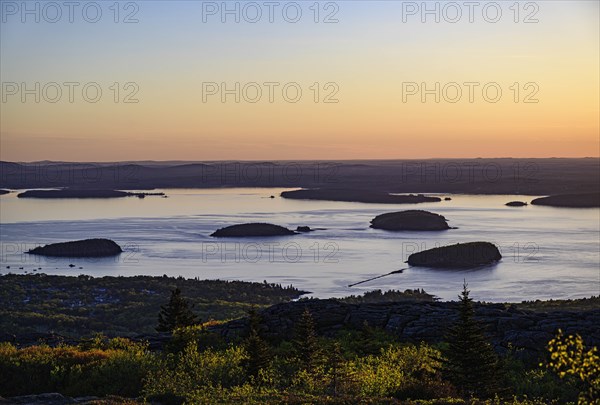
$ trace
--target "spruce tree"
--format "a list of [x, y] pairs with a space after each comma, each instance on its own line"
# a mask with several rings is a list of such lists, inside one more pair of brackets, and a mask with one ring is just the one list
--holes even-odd
[[341, 386], [342, 386], [346, 376], [346, 374], [344, 371], [344, 359], [342, 354], [341, 343], [335, 341], [332, 346], [328, 358], [328, 365], [330, 370], [331, 378], [331, 383], [332, 393], [334, 397], [339, 395]]
[[369, 323], [365, 320], [359, 332], [356, 340], [357, 344], [357, 351], [362, 355], [374, 355], [379, 354], [381, 349], [378, 343], [378, 338], [375, 329], [369, 325]]
[[158, 327], [155, 328], [159, 332], [173, 332], [173, 330], [180, 327], [191, 326], [198, 322], [197, 317], [191, 310], [193, 307], [186, 299], [181, 296], [181, 290], [178, 288], [174, 288], [176, 289], [171, 291], [171, 296], [168, 304], [161, 306], [161, 310], [158, 319]]
[[317, 335], [315, 329], [314, 321], [312, 315], [307, 307], [302, 314], [295, 328], [295, 337], [293, 341], [294, 349], [297, 359], [300, 361], [302, 368], [311, 371], [318, 365], [321, 359], [321, 352]]
[[447, 379], [465, 394], [486, 397], [491, 396], [499, 386], [498, 382], [499, 374], [498, 359], [492, 347], [484, 335], [484, 327], [474, 319], [474, 312], [472, 300], [469, 296], [466, 281], [463, 286], [463, 291], [459, 297], [459, 318], [449, 330], [446, 338], [447, 342], [447, 347], [443, 352], [445, 358], [443, 362], [443, 371]]
[[257, 378], [261, 370], [267, 367], [271, 359], [271, 351], [267, 343], [260, 337], [260, 331], [261, 317], [254, 309], [249, 312], [249, 334], [245, 341], [245, 347], [248, 354], [248, 358], [246, 362], [246, 368], [247, 372], [250, 377]]

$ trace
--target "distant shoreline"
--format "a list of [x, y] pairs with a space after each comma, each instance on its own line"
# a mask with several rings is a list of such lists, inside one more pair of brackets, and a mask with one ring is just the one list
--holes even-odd
[[147, 196], [164, 196], [164, 193], [148, 193], [132, 192], [113, 190], [82, 189], [78, 190], [66, 189], [47, 190], [31, 189], [17, 195], [18, 198], [49, 199], [75, 199], [108, 198], [116, 198], [131, 197], [144, 198]]
[[234, 161], [191, 163], [68, 163], [46, 162], [28, 163], [0, 162], [0, 190], [58, 188], [124, 190], [145, 190], [171, 188], [270, 188], [339, 189], [364, 190], [372, 192], [427, 194], [516, 195], [546, 196], [550, 195], [587, 193], [598, 188], [600, 181], [600, 158], [573, 158], [517, 159], [504, 158], [500, 159], [455, 159], [328, 161]]

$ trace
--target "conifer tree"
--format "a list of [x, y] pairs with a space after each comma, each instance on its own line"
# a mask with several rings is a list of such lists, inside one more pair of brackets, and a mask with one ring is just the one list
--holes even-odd
[[248, 354], [248, 358], [246, 362], [246, 368], [248, 375], [254, 378], [258, 377], [260, 370], [261, 370], [267, 367], [271, 359], [271, 351], [269, 345], [260, 337], [260, 331], [261, 317], [254, 309], [249, 312], [249, 321], [250, 323], [249, 334], [245, 341], [245, 347]]
[[316, 334], [314, 322], [312, 315], [308, 309], [306, 308], [302, 314], [296, 326], [295, 337], [293, 341], [295, 353], [303, 368], [309, 371], [313, 370], [318, 364], [321, 359], [321, 352], [318, 339]]
[[336, 341], [333, 343], [328, 359], [328, 365], [330, 370], [331, 378], [331, 384], [333, 396], [338, 396], [340, 392], [340, 388], [342, 384], [345, 379], [346, 375], [344, 371], [344, 359], [342, 355], [342, 351], [340, 343]]
[[198, 322], [197, 316], [192, 311], [193, 306], [186, 299], [181, 296], [181, 290], [178, 288], [174, 288], [176, 289], [171, 291], [171, 296], [168, 304], [161, 307], [158, 319], [158, 327], [155, 329], [159, 332], [173, 332], [173, 330], [180, 327], [191, 326]]
[[369, 325], [369, 323], [365, 320], [358, 334], [357, 339], [358, 347], [357, 351], [363, 355], [374, 355], [379, 354], [380, 350], [380, 346], [378, 344], [378, 338], [376, 335], [375, 329]]
[[445, 358], [443, 362], [443, 371], [447, 379], [466, 394], [484, 397], [492, 395], [499, 386], [499, 372], [498, 359], [493, 349], [484, 335], [484, 327], [474, 319], [474, 312], [472, 300], [469, 296], [466, 281], [463, 286], [463, 291], [459, 297], [459, 318], [449, 330], [446, 338], [448, 345], [443, 352]]

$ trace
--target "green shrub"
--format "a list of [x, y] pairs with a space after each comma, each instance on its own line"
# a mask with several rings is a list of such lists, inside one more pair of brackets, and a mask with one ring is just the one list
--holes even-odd
[[506, 384], [510, 389], [511, 393], [519, 397], [537, 398], [550, 404], [554, 400], [560, 399], [561, 403], [566, 402], [573, 402], [577, 401], [578, 391], [577, 385], [571, 380], [561, 380], [552, 372], [544, 368], [534, 367], [526, 367], [524, 363], [511, 356], [507, 356], [503, 362], [503, 367], [506, 372]]
[[143, 379], [153, 366], [155, 355], [148, 352], [145, 345], [128, 341], [124, 339], [107, 341], [107, 348], [92, 348], [85, 350], [76, 346], [60, 346], [54, 348], [42, 345], [18, 349], [10, 344], [0, 344], [0, 373], [3, 377], [0, 381], [0, 395], [11, 396], [52, 392], [57, 392], [71, 396], [82, 396], [91, 395], [102, 396], [111, 394], [129, 396], [138, 396], [143, 386]]
[[574, 335], [564, 336], [561, 330], [559, 330], [557, 336], [548, 343], [549, 358], [547, 367], [555, 372], [562, 379], [571, 379], [577, 381], [581, 388], [578, 400], [579, 405], [589, 404], [600, 405], [600, 356], [596, 347], [587, 347], [580, 335]]
[[245, 375], [243, 363], [247, 358], [245, 351], [242, 347], [229, 347], [221, 352], [211, 349], [200, 352], [196, 344], [192, 342], [178, 355], [169, 354], [159, 367], [148, 375], [144, 391], [147, 397], [161, 397], [169, 394], [178, 397], [185, 398], [196, 389], [227, 388], [242, 384], [245, 380]]
[[352, 364], [354, 379], [354, 387], [355, 393], [363, 397], [393, 397], [402, 399], [409, 398], [431, 398], [446, 396], [452, 392], [452, 388], [447, 384], [441, 381], [437, 371], [441, 365], [436, 359], [440, 357], [439, 351], [425, 344], [419, 346], [409, 345], [398, 347], [389, 347], [381, 351], [379, 356], [372, 355], [356, 359]]
[[221, 336], [215, 333], [208, 331], [207, 327], [216, 322], [209, 322], [202, 324], [177, 328], [173, 331], [172, 338], [167, 344], [165, 348], [166, 351], [172, 353], [178, 353], [182, 351], [191, 343], [196, 344], [199, 350], [202, 351], [209, 348], [216, 349], [222, 349], [226, 347], [226, 343]]

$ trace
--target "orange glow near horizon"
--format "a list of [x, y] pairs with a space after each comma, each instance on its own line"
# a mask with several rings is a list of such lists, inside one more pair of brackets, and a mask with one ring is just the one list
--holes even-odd
[[[10, 161], [62, 160], [69, 161], [170, 160], [290, 160], [512, 157], [596, 157], [600, 155], [599, 38], [598, 2], [540, 2], [539, 24], [518, 24], [504, 20], [499, 24], [403, 24], [394, 15], [396, 5], [380, 2], [368, 9], [368, 4], [341, 3], [340, 23], [323, 26], [216, 24], [203, 26], [196, 21], [180, 20], [180, 9], [162, 10], [168, 3], [147, 4], [143, 20], [131, 27], [104, 25], [98, 27], [2, 24], [2, 79], [4, 91], [6, 83], [98, 82], [104, 93], [99, 103], [85, 102], [77, 91], [73, 104], [62, 98], [58, 103], [21, 101], [20, 96], [3, 94], [0, 129], [0, 159]], [[263, 96], [256, 104], [246, 100], [221, 102], [219, 94], [203, 97], [203, 82], [227, 83], [230, 88], [236, 83], [297, 82], [303, 91], [297, 104], [284, 100], [279, 86], [271, 103], [262, 84]], [[423, 103], [420, 94], [403, 96], [403, 88], [409, 83], [425, 83], [429, 89], [456, 81], [464, 93], [458, 102], [447, 101], [456, 95], [450, 85], [438, 104], [430, 94]], [[115, 104], [111, 84], [136, 82], [138, 104], [121, 102], [128, 91], [122, 89]], [[481, 88], [485, 83], [493, 83], [503, 91], [498, 103], [484, 99]], [[335, 87], [323, 88], [330, 81], [338, 87], [337, 103], [322, 102]], [[465, 82], [478, 82], [473, 102], [469, 102]], [[317, 103], [312, 85], [321, 84]], [[528, 95], [538, 102], [526, 103]], [[82, 38], [72, 37], [75, 29]]]

